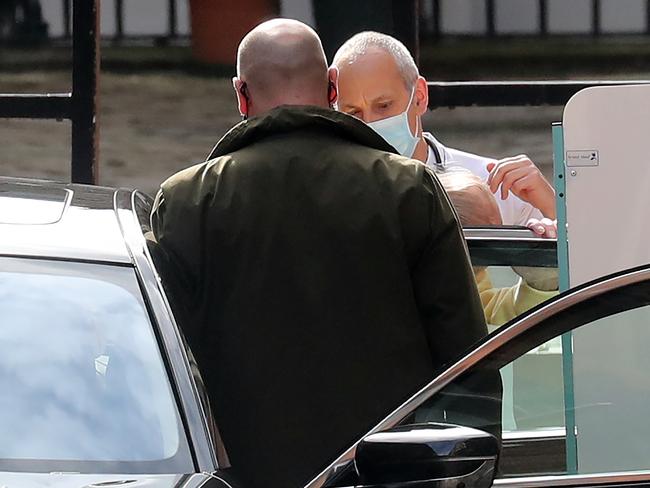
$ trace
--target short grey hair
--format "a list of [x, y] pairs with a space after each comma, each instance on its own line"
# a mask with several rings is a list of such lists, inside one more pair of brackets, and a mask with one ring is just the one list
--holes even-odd
[[408, 90], [412, 90], [418, 78], [419, 74], [417, 66], [411, 54], [403, 43], [391, 36], [377, 32], [371, 31], [365, 31], [355, 35], [348, 40], [339, 48], [334, 57], [332, 65], [338, 68], [344, 64], [350, 64], [363, 55], [370, 49], [378, 49], [391, 55], [394, 59], [400, 73]]

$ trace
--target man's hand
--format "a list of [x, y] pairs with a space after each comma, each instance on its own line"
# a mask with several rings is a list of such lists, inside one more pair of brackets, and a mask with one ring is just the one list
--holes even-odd
[[[528, 285], [537, 290], [546, 291], [558, 290], [558, 276], [556, 268], [520, 267], [513, 267], [514, 271], [521, 276]], [[549, 238], [557, 238], [557, 221], [546, 218], [540, 220], [532, 218], [528, 220], [527, 227], [540, 237]]]
[[549, 238], [557, 238], [557, 221], [546, 218], [540, 220], [532, 218], [527, 223], [527, 227], [540, 237]]
[[493, 193], [497, 193], [500, 186], [501, 190], [501, 199], [505, 200], [510, 192], [540, 210], [545, 218], [556, 219], [555, 200], [555, 194], [554, 190], [533, 162], [525, 154], [513, 157], [506, 158], [487, 165], [487, 169], [490, 173], [487, 180], [488, 185]]

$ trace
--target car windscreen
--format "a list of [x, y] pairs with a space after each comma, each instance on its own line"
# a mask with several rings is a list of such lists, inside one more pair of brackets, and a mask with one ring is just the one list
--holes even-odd
[[180, 473], [193, 471], [193, 463], [175, 399], [158, 344], [133, 267], [9, 258], [0, 258], [0, 435], [0, 471], [108, 473]]

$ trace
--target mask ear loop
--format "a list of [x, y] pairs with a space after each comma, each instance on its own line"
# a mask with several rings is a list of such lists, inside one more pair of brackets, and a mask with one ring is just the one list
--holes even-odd
[[406, 114], [406, 118], [409, 132], [409, 134], [410, 132], [412, 137], [417, 137], [419, 130], [420, 123], [419, 118], [420, 117], [416, 116], [416, 130], [415, 135], [411, 133], [410, 125], [408, 125], [408, 112], [414, 99], [415, 92], [416, 90], [416, 86], [414, 85], [406, 110], [404, 113]]
[[[418, 137], [418, 135], [420, 128], [420, 117], [416, 115], [416, 131], [414, 135], [413, 133], [413, 137]], [[409, 130], [410, 132], [410, 128], [409, 126]]]
[[408, 105], [406, 110], [410, 109], [410, 107], [414, 99], [415, 92], [416, 90], [416, 86], [414, 85], [410, 96]]

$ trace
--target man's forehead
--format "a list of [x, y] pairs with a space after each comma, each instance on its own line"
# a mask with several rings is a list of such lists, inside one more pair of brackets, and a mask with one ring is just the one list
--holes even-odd
[[347, 62], [339, 66], [339, 96], [344, 99], [349, 96], [362, 96], [374, 99], [382, 97], [400, 96], [406, 89], [401, 75], [394, 60], [390, 54], [379, 52], [372, 52], [358, 57], [351, 62]]
[[374, 48], [369, 48], [361, 54], [351, 56], [343, 61], [339, 67], [339, 71], [349, 73], [357, 76], [372, 72], [383, 72], [385, 76], [399, 76], [399, 70], [396, 62], [393, 56], [388, 52]]

